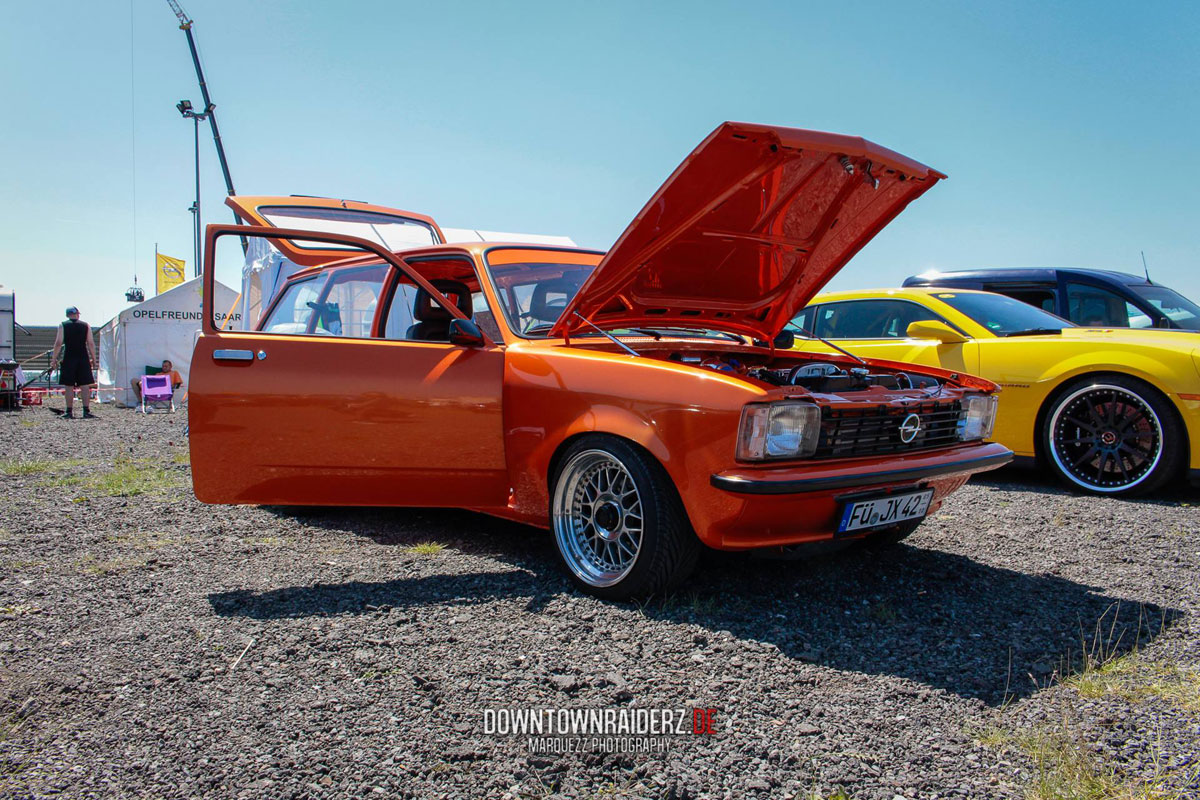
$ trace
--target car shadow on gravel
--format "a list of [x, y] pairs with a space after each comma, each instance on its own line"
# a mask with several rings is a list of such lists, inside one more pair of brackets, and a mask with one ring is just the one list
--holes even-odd
[[[902, 544], [878, 553], [858, 548], [798, 561], [768, 561], [719, 555], [704, 562], [684, 590], [637, 605], [642, 614], [665, 625], [691, 624], [711, 632], [726, 631], [745, 642], [772, 644], [783, 658], [849, 672], [893, 676], [996, 706], [1027, 696], [1081, 670], [1087, 663], [1119, 656], [1151, 641], [1180, 619], [1180, 611], [1106, 595], [1103, 590], [1049, 574], [1031, 574], [985, 564], [961, 555]], [[552, 598], [574, 592], [562, 572], [547, 533], [468, 512], [418, 509], [309, 511], [279, 509], [276, 513], [300, 516], [306, 524], [366, 536], [381, 546], [404, 546], [431, 539], [448, 542], [466, 554], [495, 558], [512, 569], [437, 574], [383, 581], [288, 586], [262, 592], [239, 590], [210, 594], [209, 600], [216, 614], [267, 620], [323, 615], [373, 613], [381, 608], [444, 605], [480, 605], [499, 599], [527, 599], [526, 612], [537, 616]], [[710, 637], [700, 632], [692, 638], [698, 651], [711, 648]]]
[[[1070, 489], [1046, 469], [1011, 465], [999, 469], [973, 476], [971, 480], [972, 484], [1009, 491], [1015, 490], [1050, 496], [1088, 498], [1088, 494]], [[1199, 493], [1196, 487], [1192, 487], [1184, 477], [1181, 476], [1146, 495], [1119, 499], [1123, 503], [1177, 506], [1181, 503], [1195, 503]]]

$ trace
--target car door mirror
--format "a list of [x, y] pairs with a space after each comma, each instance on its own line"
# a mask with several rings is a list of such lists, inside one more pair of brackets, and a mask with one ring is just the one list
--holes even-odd
[[916, 339], [933, 339], [945, 344], [960, 343], [967, 341], [967, 337], [943, 322], [935, 320], [922, 320], [910, 323], [906, 330], [906, 337]]
[[455, 318], [450, 321], [448, 331], [448, 339], [451, 344], [460, 346], [473, 347], [483, 347], [486, 343], [484, 337], [478, 326], [473, 321], [459, 318]]

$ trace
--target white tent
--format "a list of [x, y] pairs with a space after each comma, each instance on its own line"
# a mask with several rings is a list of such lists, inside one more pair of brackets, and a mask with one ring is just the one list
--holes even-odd
[[[133, 396], [130, 383], [145, 374], [147, 367], [158, 367], [163, 360], [170, 360], [183, 379], [187, 389], [193, 346], [201, 327], [202, 313], [202, 278], [194, 278], [150, 299], [126, 309], [103, 326], [98, 335], [100, 369], [98, 374], [99, 396], [102, 401], [133, 405]], [[215, 285], [214, 313], [218, 326], [223, 322], [238, 294], [218, 281]], [[234, 310], [234, 327], [240, 327], [240, 311]]]

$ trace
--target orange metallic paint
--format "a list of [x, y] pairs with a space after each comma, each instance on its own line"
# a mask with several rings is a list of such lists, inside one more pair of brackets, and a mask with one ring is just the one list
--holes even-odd
[[[634, 442], [650, 453], [666, 470], [700, 539], [712, 547], [731, 549], [787, 545], [831, 537], [846, 489], [779, 495], [738, 494], [711, 486], [712, 475], [803, 477], [869, 475], [914, 464], [963, 465], [961, 471], [919, 482], [935, 489], [934, 508], [974, 471], [967, 462], [980, 456], [1008, 453], [999, 445], [967, 444], [947, 450], [833, 461], [739, 464], [734, 458], [736, 433], [744, 404], [798, 395], [797, 387], [766, 387], [729, 374], [664, 359], [663, 349], [734, 351], [740, 346], [717, 342], [643, 343], [643, 357], [629, 356], [595, 337], [568, 345], [561, 339], [528, 340], [517, 335], [496, 315], [504, 342], [482, 348], [369, 339], [212, 332], [201, 337], [193, 360], [191, 437], [196, 494], [202, 501], [325, 505], [434, 506], [463, 507], [548, 528], [549, 491], [555, 456], [572, 437], [599, 432]], [[481, 263], [485, 251], [493, 262], [595, 260], [596, 254], [474, 244], [421, 249], [399, 257], [373, 254], [409, 271], [412, 282], [426, 283], [420, 272], [429, 256], [470, 258], [489, 304], [496, 309], [496, 294]], [[214, 349], [264, 350], [268, 358], [251, 362], [213, 362]], [[962, 389], [991, 391], [993, 383], [925, 367]], [[884, 479], [863, 488], [913, 487], [916, 482]]]
[[[901, 399], [903, 392], [860, 398], [809, 394], [798, 386], [780, 387], [666, 358], [670, 350], [736, 351], [765, 361], [774, 351], [723, 341], [638, 341], [640, 356], [631, 356], [596, 336], [527, 340], [508, 327], [485, 264], [540, 262], [596, 264], [603, 256], [577, 250], [486, 243], [420, 248], [395, 255], [364, 239], [265, 227], [209, 226], [203, 328], [192, 362], [189, 422], [195, 492], [204, 502], [465, 507], [548, 528], [550, 487], [557, 455], [574, 436], [599, 433], [619, 437], [644, 448], [666, 471], [699, 538], [712, 547], [731, 549], [786, 545], [832, 537], [844, 498], [851, 493], [928, 486], [935, 490], [933, 508], [980, 467], [981, 456], [995, 466], [1012, 454], [999, 444], [974, 443], [899, 455], [750, 464], [735, 460], [735, 442], [744, 405], [798, 396], [820, 403], [864, 404]], [[727, 124], [696, 150], [645, 208], [575, 299], [576, 308], [604, 323], [647, 322], [642, 312], [663, 303], [668, 311], [649, 322], [712, 327], [757, 335], [773, 332], [894, 215], [941, 177], [940, 173], [863, 140], [789, 129]], [[393, 267], [388, 286], [403, 273], [458, 318], [463, 315], [428, 282], [441, 255], [471, 264], [500, 331], [500, 340], [477, 349], [437, 343], [217, 331], [212, 323], [212, 254], [219, 235], [262, 235], [276, 242], [290, 237], [356, 246], [369, 255], [347, 260], [345, 250], [331, 250], [343, 264], [385, 261]], [[719, 479], [778, 481], [844, 477], [856, 483], [853, 489], [824, 488], [793, 494], [753, 494], [713, 485]], [[928, 368], [898, 367], [943, 377], [945, 398], [996, 388], [986, 381]], [[214, 361], [218, 348], [262, 352], [266, 358], [234, 362]], [[912, 468], [936, 468], [936, 475], [920, 481], [886, 472]], [[372, 330], [378, 336], [385, 302], [379, 302]], [[880, 180], [880, 189], [860, 190], [868, 178]], [[786, 358], [803, 362], [805, 354], [787, 352]]]
[[559, 336], [586, 325], [573, 311], [604, 327], [686, 324], [733, 332], [771, 340], [839, 269], [901, 211], [945, 175], [911, 159], [860, 138], [784, 127], [728, 122], [717, 128], [686, 158], [637, 215], [580, 290], [553, 331]]

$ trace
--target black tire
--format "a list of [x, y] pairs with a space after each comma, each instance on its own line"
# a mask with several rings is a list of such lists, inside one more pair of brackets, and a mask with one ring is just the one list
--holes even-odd
[[693, 570], [702, 547], [690, 525], [675, 487], [660, 464], [637, 446], [614, 436], [596, 434], [579, 438], [569, 446], [558, 461], [551, 483], [550, 520], [560, 558], [571, 580], [581, 591], [606, 599], [621, 600], [663, 593], [679, 586]]
[[1072, 489], [1108, 496], [1134, 496], [1155, 491], [1180, 471], [1187, 438], [1174, 408], [1162, 394], [1145, 382], [1124, 375], [1096, 375], [1076, 380], [1059, 391], [1047, 406], [1039, 436], [1044, 461], [1062, 482]]
[[892, 527], [870, 533], [860, 540], [863, 547], [874, 550], [892, 547], [898, 544], [915, 532], [924, 520], [922, 519], [906, 521]]

